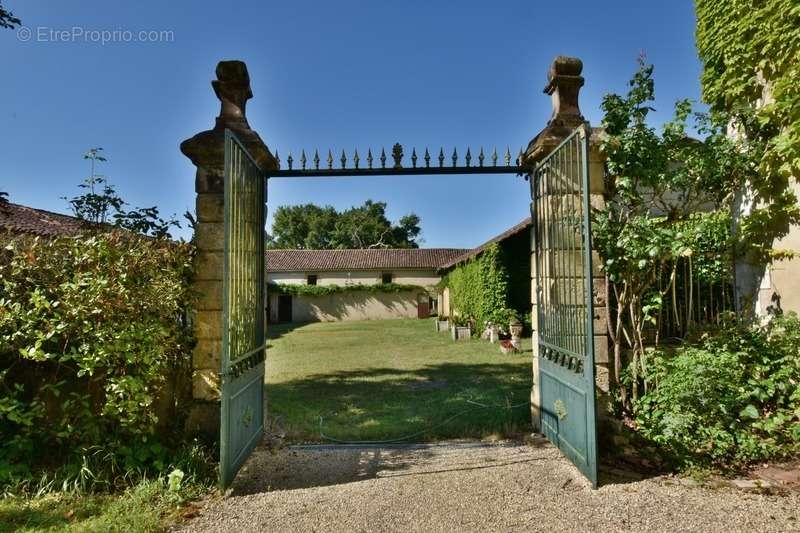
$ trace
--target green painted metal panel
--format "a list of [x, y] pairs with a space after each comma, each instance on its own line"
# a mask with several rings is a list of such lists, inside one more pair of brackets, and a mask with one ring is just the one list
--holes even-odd
[[260, 440], [264, 426], [265, 308], [264, 257], [266, 200], [265, 196], [266, 178], [242, 144], [226, 129], [225, 141], [224, 214], [223, 306], [221, 385], [220, 485], [224, 489], [230, 485], [239, 469]]
[[538, 331], [538, 375], [534, 377], [539, 385], [541, 422], [543, 434], [562, 451], [596, 487], [597, 483], [597, 451], [592, 282], [592, 261], [588, 154], [589, 128], [585, 125], [577, 129], [537, 166], [531, 180], [532, 193], [533, 243], [535, 252]]

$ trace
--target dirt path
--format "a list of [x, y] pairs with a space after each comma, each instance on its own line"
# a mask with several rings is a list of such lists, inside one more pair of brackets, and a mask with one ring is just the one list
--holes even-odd
[[399, 448], [384, 447], [364, 448], [320, 447], [290, 448], [271, 454], [263, 449], [256, 452], [240, 475], [229, 498], [207, 504], [199, 516], [183, 527], [182, 531], [304, 531], [622, 531], [800, 531], [800, 495], [769, 496], [728, 489], [709, 489], [676, 485], [659, 478], [632, 482], [606, 479], [600, 490], [592, 491], [574, 467], [551, 446], [540, 442], [532, 445], [513, 444], [493, 445], [455, 444]]

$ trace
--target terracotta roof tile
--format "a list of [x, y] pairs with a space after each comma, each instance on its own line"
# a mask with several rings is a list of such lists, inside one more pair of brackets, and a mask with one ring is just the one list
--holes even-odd
[[84, 225], [82, 221], [74, 217], [33, 208], [9, 202], [0, 202], [0, 231], [9, 231], [15, 234], [29, 234], [47, 237], [76, 235]]
[[435, 269], [470, 250], [462, 249], [436, 248], [420, 248], [418, 249], [346, 249], [324, 250], [267, 250], [266, 255], [266, 267], [268, 272], [307, 271], [334, 271], [398, 269]]
[[461, 263], [478, 255], [487, 248], [491, 244], [500, 242], [532, 226], [532, 221], [531, 216], [527, 218], [500, 234], [496, 236], [474, 249], [467, 250], [462, 254], [443, 264], [440, 268], [449, 268], [459, 263]]

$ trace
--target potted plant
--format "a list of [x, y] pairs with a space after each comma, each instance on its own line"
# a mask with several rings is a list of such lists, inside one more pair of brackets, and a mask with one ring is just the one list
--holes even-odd
[[472, 330], [469, 321], [461, 317], [456, 316], [451, 319], [451, 334], [454, 341], [468, 340], [471, 338]]

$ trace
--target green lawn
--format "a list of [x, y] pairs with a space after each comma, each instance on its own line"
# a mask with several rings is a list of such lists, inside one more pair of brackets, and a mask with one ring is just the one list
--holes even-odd
[[323, 432], [328, 436], [347, 441], [392, 439], [425, 431], [408, 442], [423, 442], [449, 438], [477, 438], [512, 435], [529, 429], [530, 413], [527, 405], [509, 409], [513, 405], [528, 402], [531, 388], [531, 362], [530, 340], [523, 341], [527, 349], [523, 354], [507, 355], [500, 353], [499, 347], [480, 340], [454, 343], [446, 333], [435, 333], [432, 320], [407, 320], [317, 323], [304, 325], [270, 325], [267, 358], [266, 393], [270, 420], [294, 442], [326, 442], [320, 435], [320, 415], [323, 419]]

